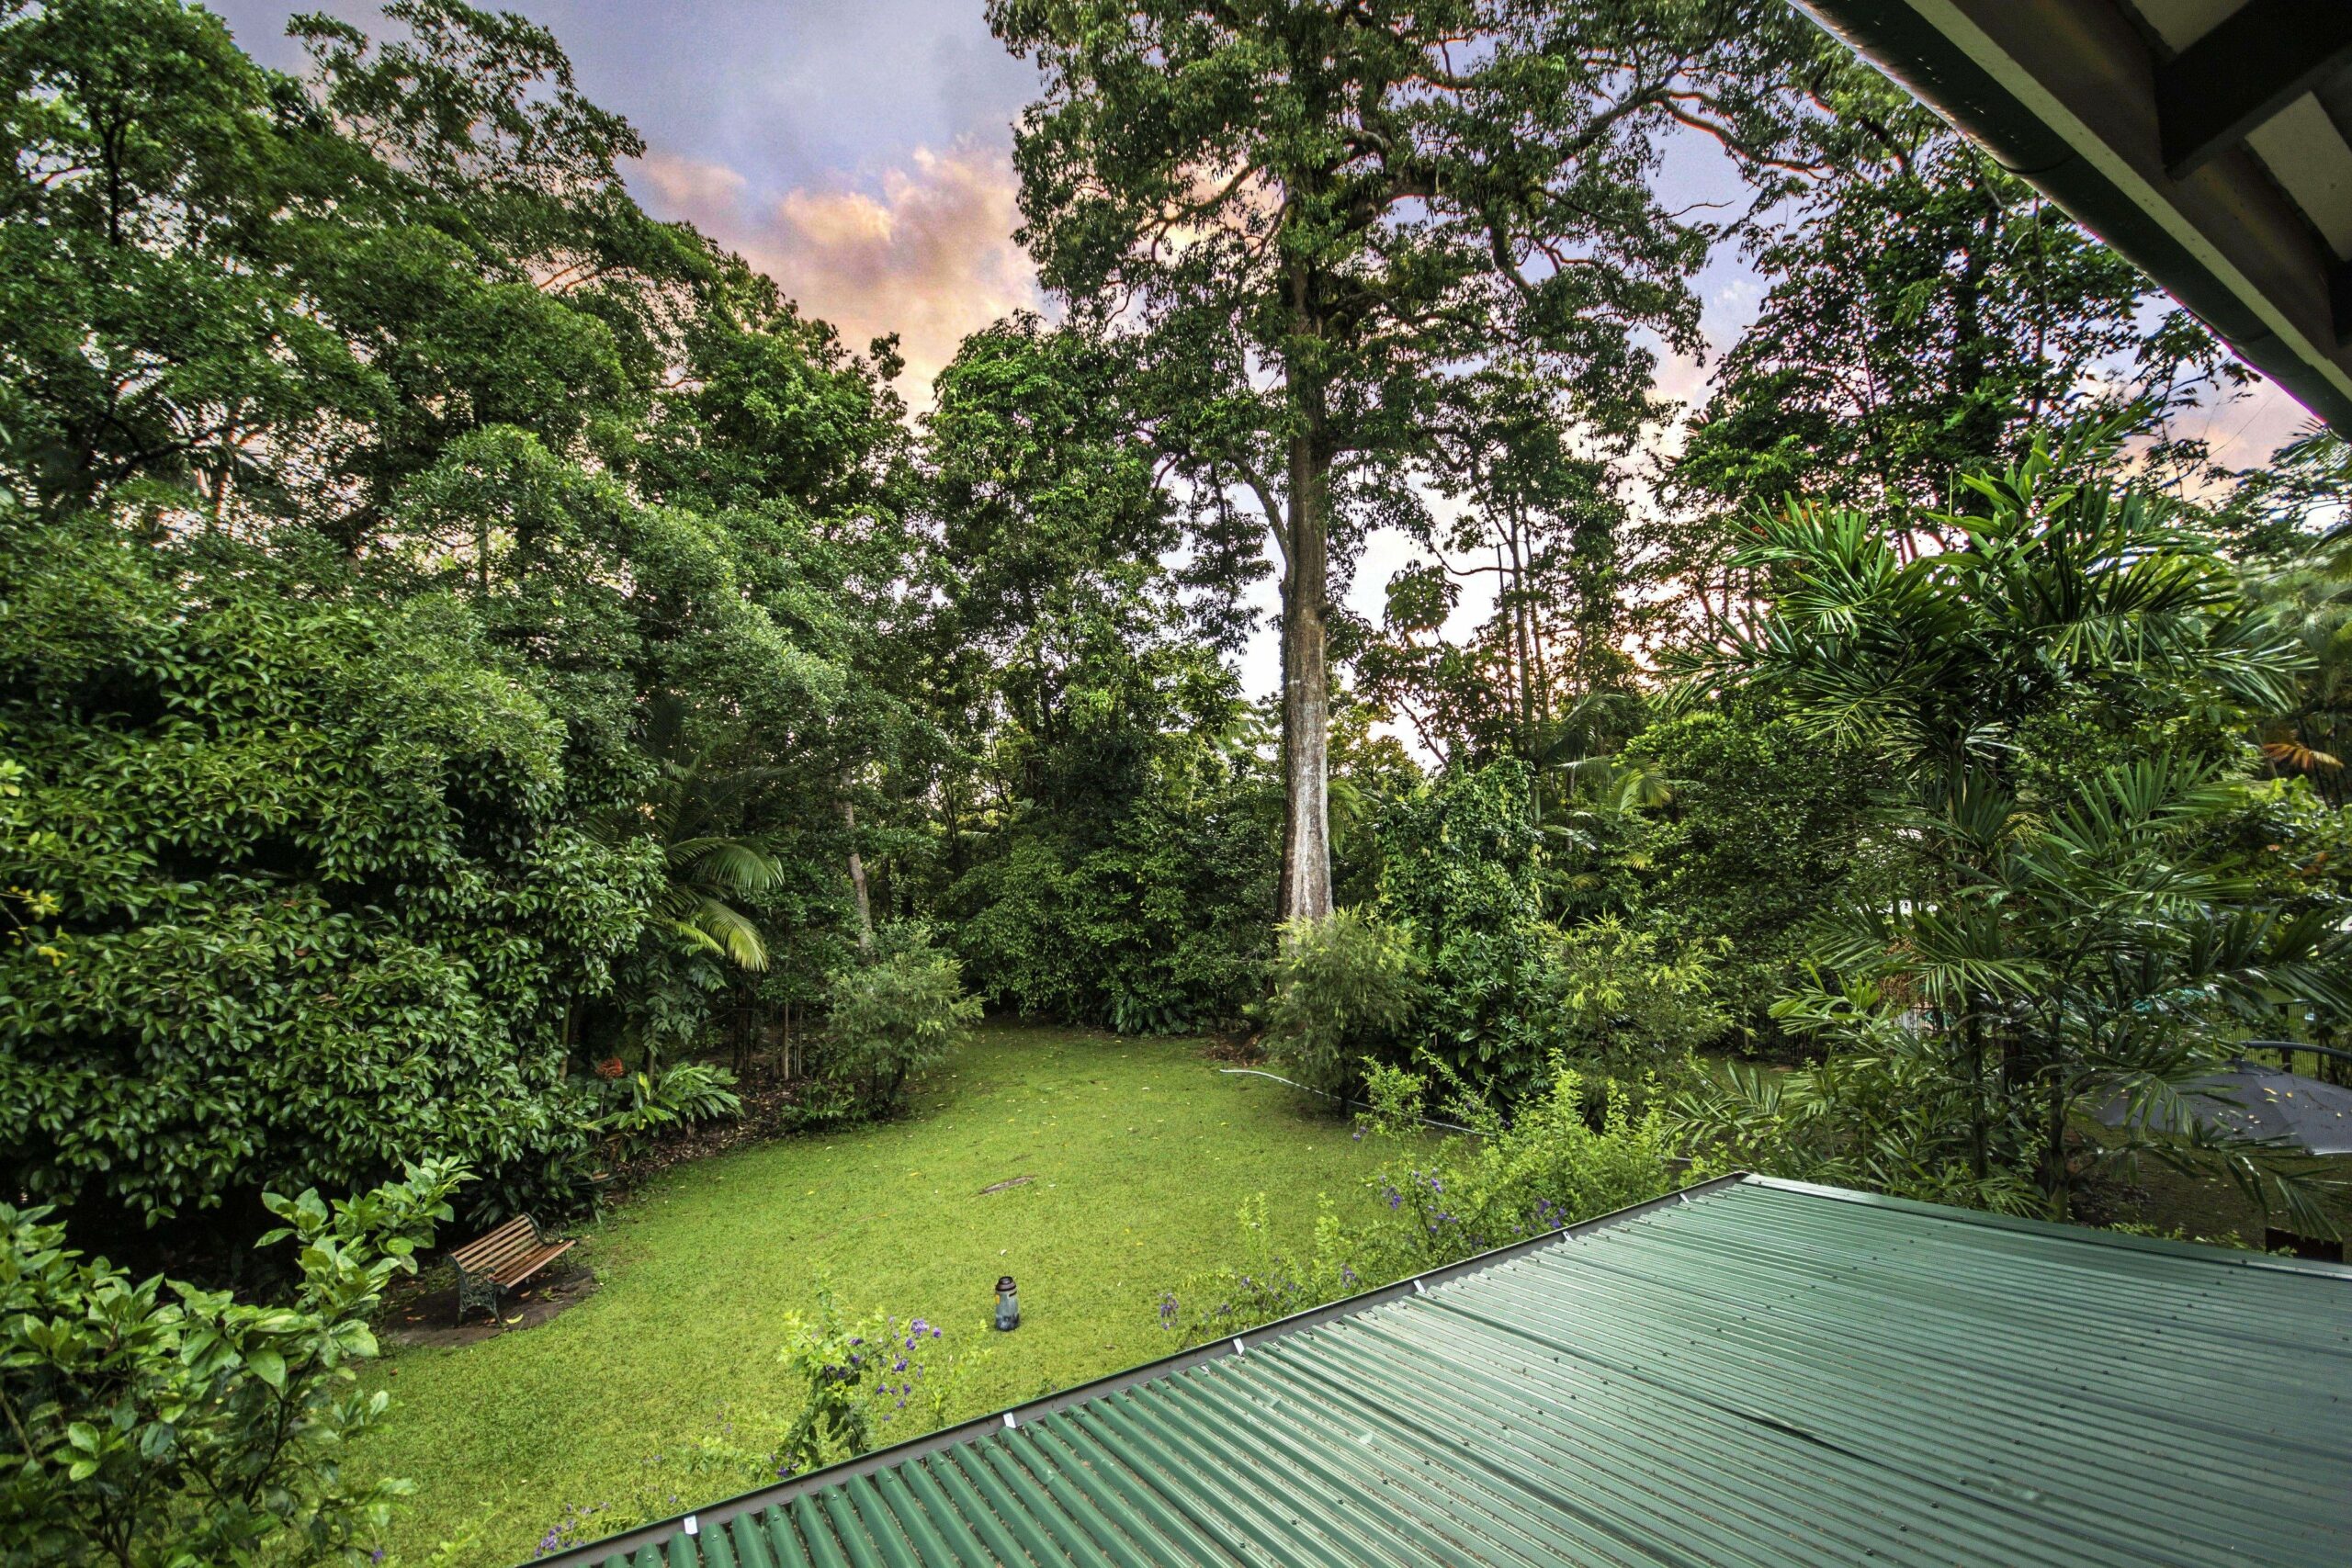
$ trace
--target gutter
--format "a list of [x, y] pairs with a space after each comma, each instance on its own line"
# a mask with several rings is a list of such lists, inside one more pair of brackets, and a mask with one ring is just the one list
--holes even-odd
[[996, 1411], [818, 1470], [578, 1547], [527, 1561], [517, 1568], [586, 1568], [734, 1520], [1009, 1428], [1012, 1429], [1081, 1404], [1245, 1352], [1245, 1344], [1278, 1340], [1406, 1298], [1597, 1231], [1755, 1179], [1736, 1172], [1414, 1275], [1382, 1287], [1306, 1310], [1243, 1332]]

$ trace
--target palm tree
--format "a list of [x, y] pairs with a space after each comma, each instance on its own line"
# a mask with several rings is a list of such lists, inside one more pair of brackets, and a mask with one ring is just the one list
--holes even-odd
[[[1923, 840], [1961, 836], [1966, 851], [1936, 897], [1848, 912], [1819, 954], [1844, 996], [1859, 984], [1901, 1001], [1910, 1052], [1942, 1061], [1947, 1077], [1964, 1087], [1965, 1158], [1975, 1181], [1987, 1181], [2000, 1164], [2030, 1175], [2052, 1217], [2064, 1219], [2078, 1173], [2068, 1141], [2081, 1116], [2114, 1102], [2129, 1103], [2125, 1136], [2100, 1157], [2148, 1153], [2180, 1166], [2218, 1166], [2256, 1202], [2280, 1201], [2301, 1227], [2324, 1235], [2327, 1226], [2288, 1167], [2204, 1140], [2182, 1091], [2215, 1066], [2211, 1031], [2225, 1020], [2260, 1030], [2284, 997], [2309, 999], [2338, 1013], [2352, 1004], [2343, 968], [2352, 948], [2330, 910], [2284, 911], [2247, 865], [2211, 852], [2246, 806], [2247, 786], [2211, 763], [2190, 763], [2160, 755], [2107, 769], [2036, 810], [1976, 781], [1900, 823]], [[1781, 1015], [1836, 1023], [1836, 998], [1800, 991]]]
[[2352, 579], [2306, 558], [2259, 578], [2252, 589], [2271, 609], [2276, 622], [2312, 657], [2312, 670], [2295, 705], [2269, 718], [2259, 733], [2265, 757], [2283, 774], [2307, 774], [2329, 803], [2342, 807], [2352, 795], [2352, 775], [2346, 772], [2346, 752], [2352, 752]]
[[630, 816], [635, 835], [650, 838], [662, 851], [666, 882], [654, 899], [653, 913], [658, 921], [691, 946], [753, 972], [766, 969], [769, 956], [761, 931], [735, 904], [777, 887], [784, 876], [783, 864], [760, 840], [726, 832], [747, 794], [774, 772], [769, 769], [715, 770], [707, 755], [687, 745], [682, 705], [667, 697], [657, 699], [650, 710], [643, 745], [657, 769], [653, 786]]
[[2234, 569], [2208, 540], [2177, 527], [2156, 498], [2071, 475], [2095, 468], [2098, 451], [2086, 443], [2053, 454], [2041, 444], [2005, 474], [1963, 480], [1975, 510], [1927, 518], [1954, 547], [1910, 556], [1899, 537], [1920, 525], [1799, 505], [1763, 524], [1736, 563], [1765, 572], [1777, 600], [1683, 660], [1682, 702], [1737, 684], [1769, 691], [1820, 732], [1873, 745], [1887, 764], [1882, 825], [1912, 856], [1909, 897], [1891, 907], [1853, 911], [1843, 940], [1823, 950], [1824, 980], [1774, 1011], [1847, 1043], [1852, 1062], [1939, 1077], [1963, 1112], [1965, 1166], [1977, 1187], [2028, 1174], [2055, 1214], [2066, 1212], [2068, 1122], [2090, 1096], [2120, 1092], [2159, 1100], [2211, 1058], [2198, 1024], [2296, 996], [2343, 1006], [2333, 975], [2345, 943], [2326, 919], [2276, 914], [2255, 880], [2219, 862], [2220, 818], [2243, 806], [2242, 787], [2207, 765], [2154, 751], [2127, 768], [2066, 776], [2066, 759], [2042, 756], [2042, 777], [2019, 765], [2033, 720], [2076, 706], [2128, 712], [2143, 701], [2247, 721], [2291, 704], [2304, 657], [2245, 597]]

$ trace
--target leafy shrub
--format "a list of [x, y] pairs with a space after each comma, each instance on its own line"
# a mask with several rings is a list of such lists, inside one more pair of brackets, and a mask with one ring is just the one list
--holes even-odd
[[562, 1081], [546, 1096], [548, 1121], [525, 1134], [519, 1150], [498, 1162], [465, 1189], [464, 1213], [476, 1228], [488, 1228], [525, 1213], [548, 1224], [595, 1213], [612, 1158], [598, 1132], [610, 1086], [572, 1077]]
[[289, 1306], [261, 1306], [156, 1278], [134, 1284], [122, 1271], [68, 1248], [48, 1209], [0, 1207], [0, 1402], [10, 1420], [9, 1461], [0, 1474], [0, 1556], [16, 1564], [304, 1562], [350, 1554], [383, 1526], [391, 1502], [411, 1488], [400, 1480], [349, 1485], [337, 1466], [345, 1443], [382, 1417], [389, 1396], [356, 1391], [354, 1367], [378, 1351], [367, 1321], [392, 1274], [410, 1271], [464, 1172], [445, 1159], [412, 1168], [405, 1179], [330, 1206], [314, 1192], [263, 1200], [283, 1224], [262, 1239], [296, 1241], [302, 1281]]
[[309, 1187], [361, 1189], [428, 1150], [487, 1169], [526, 1159], [571, 1134], [561, 1107], [563, 998], [608, 987], [613, 958], [635, 940], [658, 868], [639, 847], [600, 844], [565, 818], [564, 728], [526, 683], [496, 672], [462, 612], [430, 596], [392, 611], [292, 590], [264, 558], [138, 546], [103, 528], [63, 525], [0, 532], [0, 731], [21, 770], [18, 795], [0, 801], [0, 886], [38, 890], [45, 909], [0, 960], [0, 1190], [73, 1206], [78, 1235], [120, 1243], [170, 1220], [185, 1241], [208, 1208], [243, 1224], [242, 1195]]
[[1796, 979], [1823, 917], [1845, 900], [1872, 898], [1888, 875], [1884, 844], [1871, 829], [1874, 770], [1861, 743], [1827, 738], [1761, 696], [1744, 693], [1713, 707], [1665, 718], [1628, 742], [1627, 761], [1671, 775], [1672, 808], [1653, 814], [1644, 838], [1645, 921], [1685, 950], [1721, 942], [1712, 986], [1721, 1004], [1750, 1043], [1786, 1049], [1788, 1037], [1768, 1013], [1770, 1002]]
[[1428, 987], [1422, 1033], [1433, 1057], [1467, 1081], [1510, 1098], [1535, 1089], [1548, 1054], [1569, 1043], [1555, 1002], [1560, 991], [1559, 935], [1542, 917], [1540, 838], [1530, 806], [1531, 773], [1512, 760], [1476, 771], [1452, 771], [1388, 806], [1378, 829], [1384, 853], [1380, 901], [1385, 916], [1408, 928], [1422, 954]]
[[980, 1002], [965, 991], [956, 957], [933, 945], [928, 925], [910, 921], [888, 925], [878, 931], [871, 956], [837, 976], [830, 990], [825, 1072], [851, 1087], [864, 1109], [878, 1113], [896, 1107], [908, 1076], [939, 1064], [951, 1047], [980, 1016]]
[[625, 1156], [642, 1151], [657, 1135], [670, 1129], [741, 1114], [741, 1100], [733, 1090], [735, 1076], [726, 1068], [705, 1063], [676, 1063], [656, 1073], [642, 1070], [612, 1081], [609, 1091], [618, 1102], [600, 1124], [600, 1130], [615, 1140]]
[[1658, 932], [1629, 926], [1611, 914], [1566, 931], [1560, 938], [1559, 1001], [1566, 1025], [1568, 1049], [1576, 1058], [1622, 1080], [1668, 1069], [1726, 1033], [1732, 1020], [1714, 998], [1717, 976], [1710, 955], [1695, 944], [1670, 953]]
[[1586, 1077], [1556, 1055], [1550, 1062], [1543, 1093], [1519, 1103], [1508, 1126], [1488, 1116], [1479, 1135], [1450, 1139], [1435, 1158], [1391, 1167], [1377, 1179], [1382, 1202], [1402, 1229], [1403, 1243], [1421, 1269], [1653, 1198], [1697, 1179], [1680, 1159], [1671, 1122], [1657, 1096], [1637, 1113], [1632, 1087], [1611, 1082], [1601, 1093], [1601, 1111], [1595, 1124]]
[[785, 1314], [786, 1340], [777, 1359], [800, 1392], [799, 1413], [785, 1432], [776, 1454], [778, 1474], [799, 1473], [856, 1456], [876, 1445], [886, 1426], [906, 1428], [895, 1436], [910, 1437], [944, 1425], [972, 1370], [987, 1352], [967, 1355], [942, 1344], [944, 1330], [919, 1316], [903, 1321], [879, 1311], [853, 1325], [842, 1314], [828, 1281], [820, 1279], [816, 1315]]
[[1385, 1232], [1347, 1230], [1328, 1195], [1320, 1200], [1312, 1249], [1302, 1256], [1282, 1249], [1272, 1233], [1264, 1192], [1245, 1199], [1237, 1213], [1238, 1237], [1235, 1260], [1159, 1294], [1157, 1318], [1162, 1330], [1178, 1336], [1181, 1348], [1206, 1342], [1378, 1285], [1408, 1272]]
[[1102, 842], [1074, 843], [1066, 833], [1025, 823], [1009, 834], [1001, 853], [963, 878], [949, 899], [970, 913], [955, 933], [980, 993], [1027, 1015], [1050, 1016], [1131, 1033], [1163, 1033], [1211, 1028], [1240, 1017], [1264, 986], [1268, 920], [1273, 905], [1275, 838], [1258, 792], [1227, 791], [1174, 804], [1145, 803], [1110, 825]]
[[468, 1213], [473, 1223], [489, 1225], [525, 1212], [544, 1222], [594, 1211], [612, 1165], [639, 1157], [665, 1133], [702, 1122], [741, 1115], [741, 1103], [731, 1071], [712, 1064], [687, 1061], [656, 1070], [629, 1073], [612, 1058], [590, 1079], [569, 1078], [551, 1098], [557, 1122], [519, 1157], [504, 1163], [469, 1189]]
[[1393, 1051], [1408, 1029], [1421, 1000], [1423, 959], [1406, 932], [1363, 910], [1340, 910], [1320, 922], [1291, 922], [1283, 929], [1263, 1039], [1270, 1058], [1279, 1069], [1307, 1086], [1331, 1094], [1344, 1094], [1361, 1079], [1364, 1059]]
[[[1549, 1064], [1543, 1094], [1524, 1102], [1508, 1126], [1489, 1111], [1473, 1109], [1479, 1131], [1389, 1166], [1370, 1184], [1377, 1198], [1350, 1222], [1327, 1200], [1317, 1219], [1311, 1252], [1287, 1252], [1274, 1241], [1262, 1194], [1242, 1205], [1238, 1259], [1159, 1293], [1155, 1306], [1159, 1325], [1187, 1345], [1200, 1343], [1652, 1198], [1702, 1178], [1706, 1172], [1678, 1157], [1674, 1126], [1656, 1097], [1637, 1114], [1626, 1086], [1608, 1086], [1598, 1124], [1588, 1115], [1585, 1078], [1555, 1055]], [[1418, 1115], [1422, 1093], [1393, 1068], [1374, 1074], [1374, 1092], [1391, 1118]], [[1373, 1135], [1389, 1136], [1375, 1119]]]

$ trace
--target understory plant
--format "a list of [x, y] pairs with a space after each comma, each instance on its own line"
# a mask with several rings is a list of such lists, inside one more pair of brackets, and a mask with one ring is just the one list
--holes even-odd
[[600, 1122], [600, 1129], [616, 1144], [624, 1158], [642, 1151], [653, 1139], [671, 1129], [740, 1114], [742, 1101], [734, 1091], [735, 1076], [726, 1068], [706, 1062], [675, 1063], [658, 1071], [643, 1070], [613, 1080], [607, 1100], [613, 1107]]
[[1380, 902], [1384, 916], [1410, 932], [1426, 973], [1426, 998], [1414, 1030], [1417, 1046], [1464, 1081], [1508, 1099], [1537, 1090], [1548, 1055], [1568, 1043], [1556, 998], [1561, 982], [1559, 931], [1543, 918], [1543, 844], [1532, 807], [1532, 773], [1525, 764], [1508, 759], [1475, 771], [1453, 769], [1387, 805], [1378, 826], [1383, 855]]
[[446, 1158], [412, 1168], [403, 1179], [331, 1204], [313, 1190], [263, 1201], [282, 1224], [261, 1240], [296, 1242], [301, 1282], [286, 1305], [240, 1303], [232, 1295], [153, 1277], [142, 1281], [71, 1248], [48, 1208], [0, 1208], [0, 1403], [9, 1438], [0, 1467], [0, 1560], [27, 1565], [112, 1562], [123, 1568], [180, 1568], [198, 1563], [314, 1562], [353, 1558], [383, 1529], [393, 1501], [413, 1488], [402, 1480], [350, 1481], [341, 1468], [347, 1442], [382, 1419], [390, 1395], [356, 1388], [356, 1367], [378, 1354], [368, 1319], [394, 1274], [411, 1272], [466, 1171]]
[[798, 1413], [784, 1434], [775, 1454], [778, 1475], [800, 1473], [860, 1455], [883, 1440], [912, 1437], [944, 1424], [973, 1369], [988, 1352], [967, 1353], [944, 1341], [944, 1330], [921, 1317], [901, 1318], [878, 1311], [853, 1323], [844, 1315], [828, 1280], [819, 1280], [815, 1314], [786, 1313], [779, 1362], [799, 1396]]
[[1369, 910], [1343, 909], [1320, 921], [1295, 921], [1284, 925], [1262, 1039], [1271, 1063], [1305, 1086], [1330, 1095], [1349, 1094], [1359, 1083], [1366, 1062], [1395, 1053], [1420, 1003], [1424, 961], [1406, 932]]
[[[1875, 750], [1889, 782], [1871, 807], [1876, 828], [1901, 848], [1894, 886], [1846, 902], [1815, 935], [1813, 975], [1773, 1005], [1776, 1019], [1825, 1045], [1831, 1059], [1772, 1089], [1743, 1078], [1687, 1106], [1694, 1143], [1768, 1158], [1781, 1168], [2012, 1209], [2025, 1201], [2062, 1222], [2086, 1170], [2112, 1155], [2146, 1153], [2189, 1167], [2219, 1165], [2246, 1196], [2315, 1235], [2333, 1230], [2311, 1187], [2256, 1147], [2222, 1145], [2195, 1113], [2187, 1091], [2222, 1061], [2225, 1041], [2285, 1016], [2331, 1021], [2352, 1015], [2344, 905], [2312, 855], [2291, 877], [2273, 860], [2294, 836], [2276, 793], [2251, 787], [2250, 725], [2290, 703], [2304, 657], [2254, 609], [2231, 562], [2161, 494], [2109, 483], [2101, 432], [2054, 451], [2042, 442], [2003, 473], [1962, 478], [1970, 510], [1896, 519], [1802, 506], [1764, 520], [1734, 564], [1770, 573], [1781, 591], [1770, 607], [1686, 658], [1686, 704], [1732, 689], [1768, 694], [1812, 734]], [[1918, 553], [1905, 526], [1948, 536], [1953, 547]]]
[[1657, 931], [1631, 925], [1613, 914], [1564, 930], [1559, 942], [1560, 969], [1557, 998], [1573, 1056], [1616, 1079], [1632, 1080], [1670, 1069], [1730, 1032], [1733, 1019], [1718, 1000], [1714, 961], [1724, 944], [1690, 943], [1675, 948]]
[[1372, 1201], [1346, 1212], [1325, 1199], [1308, 1249], [1284, 1248], [1273, 1235], [1262, 1193], [1242, 1204], [1233, 1260], [1159, 1292], [1154, 1304], [1159, 1326], [1187, 1345], [1201, 1343], [1661, 1195], [1704, 1178], [1711, 1170], [1678, 1157], [1667, 1109], [1656, 1095], [1636, 1113], [1631, 1088], [1611, 1082], [1601, 1092], [1596, 1117], [1585, 1077], [1556, 1054], [1549, 1064], [1542, 1094], [1521, 1103], [1509, 1123], [1475, 1098], [1460, 1110], [1475, 1130], [1406, 1154], [1421, 1137], [1415, 1119], [1427, 1089], [1396, 1068], [1375, 1073], [1374, 1098], [1384, 1109], [1360, 1134], [1397, 1141], [1401, 1153], [1370, 1182]]
[[831, 986], [824, 1067], [827, 1076], [850, 1087], [865, 1111], [879, 1114], [896, 1108], [909, 1077], [934, 1066], [980, 1017], [981, 1002], [966, 993], [956, 956], [934, 944], [927, 923], [905, 920], [884, 926], [876, 932], [872, 953], [840, 974]]

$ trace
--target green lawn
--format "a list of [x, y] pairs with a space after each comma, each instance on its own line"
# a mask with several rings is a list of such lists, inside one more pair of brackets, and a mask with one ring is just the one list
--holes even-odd
[[[1261, 1079], [1220, 1076], [1193, 1042], [1125, 1039], [1064, 1030], [989, 1027], [922, 1087], [905, 1121], [753, 1147], [673, 1170], [594, 1229], [580, 1250], [603, 1280], [600, 1291], [548, 1323], [462, 1348], [396, 1351], [374, 1376], [395, 1395], [393, 1414], [354, 1454], [358, 1469], [413, 1478], [418, 1489], [397, 1515], [391, 1548], [413, 1560], [470, 1520], [484, 1527], [475, 1562], [519, 1562], [568, 1503], [593, 1504], [666, 1446], [717, 1431], [722, 1404], [740, 1412], [788, 1400], [775, 1379], [778, 1315], [810, 1303], [812, 1274], [829, 1269], [844, 1309], [926, 1315], [968, 1343], [995, 1345], [956, 1414], [970, 1415], [1166, 1353], [1150, 1292], [1228, 1255], [1240, 1201], [1263, 1190], [1279, 1230], [1304, 1241], [1320, 1192], [1351, 1201], [1377, 1156], [1342, 1123], [1304, 1111], [1292, 1092]], [[986, 1332], [994, 1280], [1006, 1271], [1018, 1278], [1025, 1324], [1010, 1337]], [[1033, 1182], [981, 1197], [979, 1189], [1025, 1174]]]

